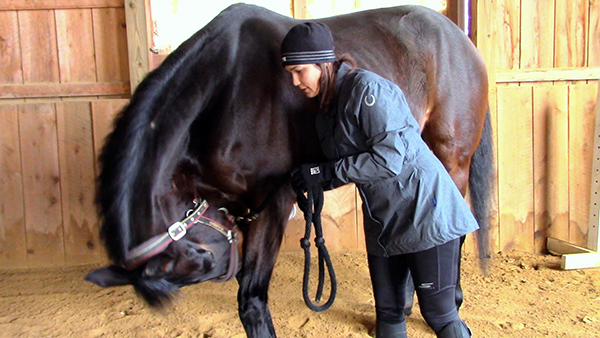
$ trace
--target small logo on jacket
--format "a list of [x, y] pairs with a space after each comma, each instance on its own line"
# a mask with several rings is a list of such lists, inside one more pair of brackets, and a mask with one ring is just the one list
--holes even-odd
[[374, 95], [370, 94], [372, 95], [367, 96], [364, 101], [367, 106], [372, 107], [375, 103], [376, 99], [375, 99]]
[[419, 289], [424, 290], [431, 290], [435, 289], [434, 283], [421, 283], [418, 287]]
[[320, 170], [321, 169], [317, 166], [315, 167], [310, 168], [310, 175], [317, 175], [321, 173]]

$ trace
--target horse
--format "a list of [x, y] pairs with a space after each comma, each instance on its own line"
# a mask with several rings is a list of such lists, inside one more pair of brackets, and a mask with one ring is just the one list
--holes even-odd
[[[281, 67], [280, 44], [287, 31], [299, 21], [253, 5], [237, 4], [226, 9], [174, 51], [138, 85], [129, 103], [117, 116], [99, 157], [100, 171], [96, 198], [102, 222], [100, 231], [112, 264], [90, 272], [85, 279], [103, 287], [132, 284], [139, 295], [152, 307], [168, 305], [180, 287], [206, 281], [224, 282], [235, 277], [239, 285], [237, 297], [239, 316], [248, 337], [276, 337], [268, 304], [268, 287], [285, 228], [296, 197], [287, 177], [292, 168], [302, 163], [325, 161], [313, 126], [319, 105], [293, 87], [288, 73]], [[463, 195], [469, 190], [473, 209], [484, 235], [487, 228], [492, 163], [486, 68], [480, 54], [462, 31], [443, 15], [420, 6], [402, 6], [319, 19], [331, 28], [335, 41], [335, 52], [352, 54], [360, 68], [368, 69], [398, 84], [404, 92], [412, 112], [422, 128], [423, 138], [448, 171]]]

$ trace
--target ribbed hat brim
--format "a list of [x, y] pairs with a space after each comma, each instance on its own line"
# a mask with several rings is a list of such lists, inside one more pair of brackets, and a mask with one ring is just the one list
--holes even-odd
[[336, 61], [335, 55], [333, 50], [325, 50], [321, 51], [316, 51], [294, 52], [286, 53], [282, 55], [282, 61], [283, 65], [306, 64], [312, 64], [328, 62], [332, 62]]

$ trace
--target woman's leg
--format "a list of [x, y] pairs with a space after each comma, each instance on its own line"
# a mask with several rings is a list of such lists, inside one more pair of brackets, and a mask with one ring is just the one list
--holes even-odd
[[442, 245], [420, 252], [410, 254], [409, 266], [413, 278], [421, 312], [427, 323], [436, 333], [438, 337], [470, 337], [470, 332], [459, 316], [455, 297], [460, 269], [460, 242], [458, 238]]
[[408, 265], [400, 259], [394, 259], [383, 257], [368, 255], [369, 268], [372, 282], [375, 301], [376, 315], [376, 338], [399, 338], [406, 337], [406, 324], [403, 311], [405, 298], [404, 294], [408, 273]]

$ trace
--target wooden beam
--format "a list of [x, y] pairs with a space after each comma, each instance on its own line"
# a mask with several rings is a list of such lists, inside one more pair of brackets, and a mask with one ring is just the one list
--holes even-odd
[[68, 83], [64, 84], [54, 83], [42, 84], [44, 83], [34, 84], [21, 84], [17, 85], [11, 84], [0, 84], [0, 99], [29, 98], [58, 97], [98, 96], [130, 95], [130, 84], [126, 82], [112, 82], [110, 83]]
[[600, 267], [600, 253], [559, 240], [552, 238], [548, 238], [547, 245], [548, 251], [556, 255], [561, 255], [561, 269], [568, 270], [589, 268]]
[[595, 130], [594, 137], [593, 160], [590, 189], [590, 209], [588, 221], [588, 248], [595, 251], [598, 251], [600, 247], [599, 225], [600, 219], [600, 103], [600, 82], [599, 80], [598, 93], [595, 110]]
[[150, 0], [126, 0], [125, 5], [129, 62], [130, 77], [131, 93], [143, 79], [150, 70], [149, 43], [149, 6], [146, 2]]
[[496, 76], [496, 83], [525, 82], [563, 81], [597, 80], [600, 76], [600, 68], [596, 67], [594, 68], [578, 68], [556, 69], [541, 69], [519, 70], [497, 71]]
[[552, 254], [557, 255], [570, 254], [589, 253], [593, 253], [593, 251], [567, 242], [565, 241], [550, 237], [549, 237], [547, 241], [547, 250]]
[[0, 11], [11, 10], [31, 10], [54, 9], [70, 9], [93, 8], [123, 7], [123, 0], [3, 0], [0, 4]]

